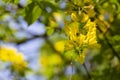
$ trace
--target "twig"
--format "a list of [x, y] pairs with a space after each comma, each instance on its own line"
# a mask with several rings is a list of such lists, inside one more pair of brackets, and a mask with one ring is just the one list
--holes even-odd
[[106, 35], [104, 35], [104, 38], [111, 49], [113, 53], [119, 60], [120, 62], [120, 57], [113, 47], [111, 43], [109, 41]]
[[72, 68], [71, 74], [70, 72], [69, 80], [72, 80], [72, 75], [73, 67], [73, 63], [72, 60], [70, 64]]
[[119, 60], [120, 62], [120, 57], [113, 47], [111, 43], [110, 43], [108, 38], [107, 37], [105, 33], [104, 35], [104, 32], [98, 27], [100, 26], [97, 27], [100, 32], [102, 33], [104, 38], [107, 43], [107, 44], [111, 49], [113, 53]]
[[42, 34], [44, 35], [34, 35], [33, 37], [29, 38], [19, 41], [13, 41], [18, 45], [19, 45], [28, 41], [38, 38], [45, 38], [46, 36], [46, 34]]
[[69, 80], [72, 80], [72, 76], [73, 70], [73, 59], [71, 54], [71, 61], [70, 65], [72, 68], [69, 78]]
[[91, 76], [84, 62], [83, 66], [85, 69], [88, 76], [89, 80], [91, 80], [92, 77]]

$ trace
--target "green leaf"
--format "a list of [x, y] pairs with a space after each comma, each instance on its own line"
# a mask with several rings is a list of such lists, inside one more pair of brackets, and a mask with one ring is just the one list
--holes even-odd
[[49, 29], [47, 31], [47, 35], [52, 35], [54, 32], [54, 28]]
[[9, 3], [18, 4], [20, 0], [4, 0], [5, 3]]
[[20, 0], [14, 0], [14, 4], [18, 4]]
[[32, 24], [34, 22], [39, 18], [41, 13], [41, 9], [38, 7], [40, 6], [38, 6], [34, 3], [32, 3], [28, 5], [25, 9], [25, 15], [26, 13], [25, 18], [26, 22], [27, 20], [28, 25]]

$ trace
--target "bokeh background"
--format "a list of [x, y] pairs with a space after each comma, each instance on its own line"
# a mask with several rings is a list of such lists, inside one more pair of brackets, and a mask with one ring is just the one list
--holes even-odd
[[[120, 1], [118, 0], [0, 0], [0, 80], [120, 80], [120, 43]], [[71, 50], [64, 54], [63, 50], [64, 42], [67, 38], [64, 31], [65, 19], [69, 21], [71, 20], [71, 13], [78, 12], [85, 12], [93, 22], [95, 22], [97, 26], [97, 40], [99, 47], [95, 47], [94, 49], [90, 48], [87, 50], [84, 64], [80, 64], [80, 62], [75, 60], [76, 56]]]

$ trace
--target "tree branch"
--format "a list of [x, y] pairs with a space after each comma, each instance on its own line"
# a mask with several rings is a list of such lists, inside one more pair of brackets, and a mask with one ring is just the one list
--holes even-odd
[[[119, 60], [120, 62], [120, 57], [113, 47], [111, 43], [110, 44], [109, 40], [106, 35], [99, 27], [100, 26], [97, 27], [100, 32], [102, 33], [104, 38], [107, 43], [108, 47], [109, 46], [113, 53]], [[108, 32], [108, 31], [107, 30], [107, 32]]]
[[19, 45], [28, 41], [32, 40], [36, 38], [44, 38], [48, 36], [45, 34], [41, 35], [34, 35], [33, 37], [25, 39], [20, 41], [18, 41], [14, 42], [18, 45]]
[[84, 62], [83, 66], [85, 69], [88, 76], [89, 80], [91, 80], [92, 77], [91, 76]]
[[120, 62], [120, 57], [113, 47], [111, 43], [109, 41], [106, 35], [104, 33], [104, 38], [106, 41], [108, 45], [111, 49], [113, 53], [119, 60]]

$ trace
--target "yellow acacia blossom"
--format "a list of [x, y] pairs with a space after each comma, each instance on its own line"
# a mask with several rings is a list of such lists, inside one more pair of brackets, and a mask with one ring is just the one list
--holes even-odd
[[55, 51], [61, 52], [65, 51], [64, 50], [65, 41], [61, 40], [62, 41], [58, 41], [54, 44], [54, 48], [57, 50]]
[[89, 19], [88, 21], [84, 27], [82, 28], [86, 29], [86, 32], [88, 33], [83, 33], [80, 31], [79, 24], [78, 22], [72, 22], [71, 24], [67, 24], [69, 25], [65, 27], [65, 31], [67, 35], [70, 39], [72, 41], [73, 41], [74, 44], [75, 42], [78, 43], [78, 47], [79, 46], [83, 44], [90, 46], [89, 47], [95, 44], [97, 44], [96, 35], [96, 24], [95, 23], [90, 21]]
[[71, 40], [67, 40], [64, 46], [64, 50], [70, 50], [74, 48], [73, 41]]
[[49, 65], [49, 61], [48, 56], [45, 55], [40, 58], [40, 63], [43, 67], [47, 67]]
[[86, 36], [82, 34], [78, 37], [78, 43], [81, 47], [84, 42], [85, 42]]
[[24, 70], [27, 66], [27, 62], [25, 61], [24, 61], [17, 63], [13, 63], [12, 66], [16, 71], [20, 71]]
[[62, 60], [60, 56], [56, 54], [54, 54], [50, 56], [49, 59], [49, 63], [52, 65], [58, 65], [62, 63]]
[[81, 22], [86, 22], [89, 18], [89, 16], [87, 14], [83, 13], [82, 12], [82, 17]]
[[71, 19], [74, 21], [79, 21], [77, 16], [76, 13], [72, 13], [71, 15]]
[[[69, 38], [68, 42], [66, 42], [65, 47], [68, 47], [64, 49], [66, 50], [71, 49], [76, 49], [77, 46], [77, 50], [81, 50], [79, 54], [79, 58], [81, 59], [78, 59], [81, 64], [83, 64], [85, 57], [85, 50], [84, 52], [85, 49], [93, 46], [97, 44], [97, 42], [96, 38], [97, 40], [96, 35], [96, 25], [94, 21], [93, 23], [90, 19], [89, 20], [87, 15], [83, 15], [87, 17], [85, 18], [87, 19], [83, 20], [84, 21], [82, 22], [87, 21], [85, 25], [82, 27], [81, 28], [80, 23], [75, 21], [76, 22], [73, 22], [66, 24], [65, 29], [64, 29], [66, 34]], [[72, 16], [73, 18], [73, 15]]]
[[88, 29], [88, 31], [86, 35], [86, 40], [85, 41], [87, 45], [91, 46], [97, 44], [96, 35], [96, 24], [93, 22], [91, 22], [90, 19], [84, 27], [87, 29]]
[[77, 33], [79, 33], [79, 23], [78, 22], [74, 22], [70, 24], [69, 23], [69, 27], [68, 27], [68, 23], [65, 28], [65, 33], [66, 31], [67, 36], [69, 36], [70, 40], [74, 40], [72, 41], [76, 40], [77, 37], [76, 36]]
[[25, 68], [26, 66], [27, 68], [27, 63], [24, 59], [24, 55], [21, 53], [17, 52], [17, 50], [13, 48], [9, 48], [5, 46], [1, 46], [3, 47], [0, 47], [0, 60], [1, 60], [5, 62], [10, 62], [15, 70], [19, 71]]
[[54, 66], [57, 65], [61, 65], [62, 63], [62, 59], [59, 55], [55, 54], [51, 54], [53, 55], [48, 55], [50, 56], [46, 55], [41, 56], [40, 61], [41, 66], [45, 68], [46, 67]]
[[71, 17], [72, 21], [77, 22], [79, 21], [83, 23], [87, 21], [89, 18], [89, 16], [85, 13], [81, 13], [81, 15], [78, 14], [74, 12], [72, 14], [71, 12]]

